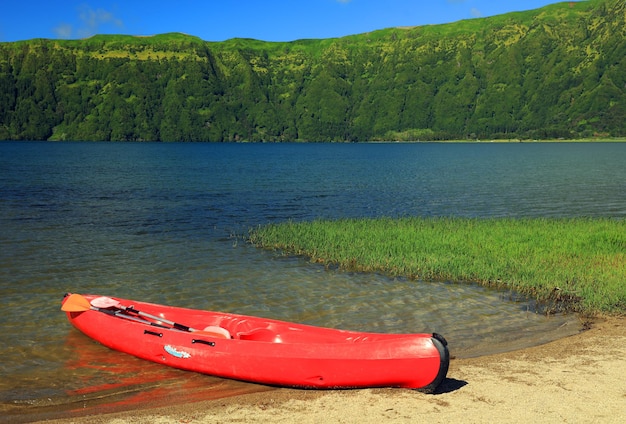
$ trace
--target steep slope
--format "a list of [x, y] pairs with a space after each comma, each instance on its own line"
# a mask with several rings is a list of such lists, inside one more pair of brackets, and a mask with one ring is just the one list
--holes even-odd
[[562, 138], [626, 135], [626, 7], [622, 0], [591, 0], [559, 3], [541, 9], [443, 25], [389, 29], [342, 38], [274, 43], [244, 39], [214, 43], [181, 34], [167, 34], [151, 37], [97, 36], [84, 40], [34, 40], [0, 44], [0, 139], [219, 141], [344, 141], [495, 138]]

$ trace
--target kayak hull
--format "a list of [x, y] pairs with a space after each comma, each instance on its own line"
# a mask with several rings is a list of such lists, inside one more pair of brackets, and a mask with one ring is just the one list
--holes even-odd
[[[147, 360], [177, 368], [227, 378], [277, 386], [322, 389], [380, 387], [398, 387], [433, 392], [446, 376], [449, 363], [449, 353], [445, 339], [437, 334], [379, 334], [332, 329], [250, 316], [167, 306], [118, 298], [113, 298], [121, 304], [163, 320], [147, 319], [92, 307], [89, 311], [65, 312], [71, 324], [87, 336], [112, 349]], [[194, 330], [193, 328], [219, 327], [227, 330], [228, 338], [220, 334]], [[193, 330], [187, 331], [172, 328], [167, 322], [182, 323]], [[99, 296], [83, 295], [89, 302]]]

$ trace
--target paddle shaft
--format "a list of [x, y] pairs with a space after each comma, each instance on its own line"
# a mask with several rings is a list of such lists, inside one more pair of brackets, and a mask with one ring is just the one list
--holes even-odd
[[120, 305], [121, 308], [125, 310], [147, 318], [165, 323], [170, 325], [176, 329], [183, 331], [189, 332], [193, 332], [200, 331], [190, 327], [168, 320], [164, 318], [153, 315], [137, 310], [131, 306], [127, 307]]
[[[137, 310], [132, 305], [127, 307], [121, 304], [118, 300], [102, 296], [95, 298], [90, 301], [80, 295], [74, 294], [64, 303], [62, 309], [69, 311], [81, 311], [96, 307], [101, 310], [110, 308], [114, 308], [127, 313], [131, 313], [158, 322], [156, 323], [138, 318], [142, 322], [147, 323], [161, 327], [166, 328], [162, 323], [170, 325], [172, 329], [187, 332], [191, 332], [219, 338], [231, 338], [230, 333], [226, 330], [220, 327], [208, 327], [203, 330], [198, 330], [166, 319], [161, 316], [152, 315], [148, 313]], [[127, 316], [114, 313], [118, 316]]]
[[168, 328], [168, 327], [155, 323], [139, 318], [130, 315], [126, 315], [119, 312], [98, 308], [92, 306], [91, 309], [100, 312], [104, 313], [108, 315], [137, 322], [154, 326], [161, 328]]

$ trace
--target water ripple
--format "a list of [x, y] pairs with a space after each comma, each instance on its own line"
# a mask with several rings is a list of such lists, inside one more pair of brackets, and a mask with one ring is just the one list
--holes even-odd
[[[438, 331], [446, 336], [454, 353], [468, 355], [535, 342], [577, 330], [576, 317], [562, 316], [547, 318], [534, 313], [534, 305], [508, 294], [469, 285], [412, 281], [375, 274], [354, 274], [325, 269], [302, 258], [284, 258], [248, 246], [240, 236], [256, 225], [272, 222], [324, 218], [395, 216], [464, 216], [475, 217], [522, 216], [626, 216], [626, 144], [368, 144], [298, 144], [270, 145], [214, 144], [0, 143], [0, 294], [3, 300], [3, 331], [0, 335], [0, 400], [63, 393], [77, 381], [66, 375], [90, 375], [84, 366], [76, 366], [75, 355], [87, 341], [75, 338], [58, 306], [65, 291], [100, 293], [175, 305], [257, 315], [340, 328], [386, 332]], [[114, 353], [96, 349], [97, 362]]]

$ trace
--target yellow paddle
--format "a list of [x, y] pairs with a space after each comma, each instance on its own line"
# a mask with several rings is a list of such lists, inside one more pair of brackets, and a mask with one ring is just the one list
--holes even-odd
[[102, 312], [112, 316], [114, 316], [129, 320], [162, 328], [169, 328], [162, 325], [157, 324], [143, 319], [128, 315], [124, 315], [119, 312], [110, 311], [92, 306], [86, 298], [78, 294], [72, 294], [67, 297], [60, 310], [67, 312], [83, 312], [91, 310]]
[[[106, 308], [115, 308], [122, 311], [131, 312], [143, 317], [171, 325], [174, 329], [218, 338], [230, 338], [228, 331], [220, 327], [212, 326], [207, 327], [203, 330], [199, 330], [156, 316], [137, 310], [133, 306], [127, 307], [123, 306], [120, 302], [114, 299], [102, 296], [94, 299], [90, 302], [84, 296], [77, 294], [71, 294], [64, 302], [61, 309], [67, 312], [82, 312], [90, 310], [96, 310], [106, 312]], [[141, 319], [140, 322], [148, 323], [154, 325], [163, 326]], [[128, 315], [115, 314], [116, 316], [136, 318]]]
[[72, 294], [67, 297], [62, 306], [60, 310], [67, 312], [83, 312], [92, 309], [92, 307], [88, 300], [84, 297], [78, 294]]

